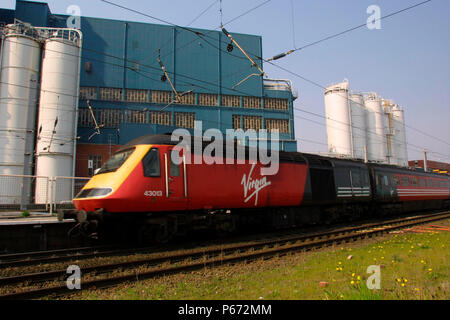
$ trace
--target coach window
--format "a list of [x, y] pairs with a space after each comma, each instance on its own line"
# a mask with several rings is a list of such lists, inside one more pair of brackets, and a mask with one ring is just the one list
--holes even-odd
[[419, 178], [420, 187], [426, 187], [426, 180], [423, 178]]
[[414, 186], [418, 186], [418, 184], [417, 177], [412, 177], [412, 185]]
[[409, 186], [409, 178], [407, 177], [402, 177], [401, 182], [402, 180], [402, 186]]
[[398, 176], [393, 176], [393, 182], [395, 186], [396, 184], [396, 186], [400, 184], [400, 180]]
[[160, 161], [159, 150], [155, 148], [152, 148], [143, 159], [144, 175], [146, 177], [160, 177], [161, 175], [161, 170]]
[[362, 187], [361, 179], [359, 169], [351, 169], [352, 186], [355, 187]]
[[363, 183], [363, 187], [370, 187], [370, 181], [369, 174], [367, 172], [363, 172], [362, 177]]

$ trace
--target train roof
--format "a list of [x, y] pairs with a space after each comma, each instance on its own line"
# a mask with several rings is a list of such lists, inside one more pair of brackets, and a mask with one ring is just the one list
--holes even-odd
[[[386, 169], [390, 171], [400, 171], [425, 175], [433, 175], [437, 177], [447, 177], [449, 176], [435, 173], [415, 171], [411, 169], [388, 164], [372, 163], [365, 163], [364, 161], [356, 159], [336, 158], [321, 155], [295, 152], [290, 152], [280, 151], [279, 154], [281, 162], [307, 163], [310, 167], [332, 167], [344, 165], [361, 166], [366, 166], [370, 168], [381, 169]], [[137, 145], [177, 145], [182, 141], [172, 141], [172, 134], [158, 134], [160, 135], [151, 134], [134, 139], [124, 146], [124, 149]], [[241, 146], [237, 144], [237, 141], [233, 141], [229, 142], [225, 141], [223, 143], [224, 147], [229, 146], [233, 146], [235, 149], [241, 147], [245, 149], [246, 158], [248, 159], [250, 151], [255, 148]], [[199, 137], [191, 137], [191, 147], [195, 142], [202, 143], [202, 150], [212, 142]]]

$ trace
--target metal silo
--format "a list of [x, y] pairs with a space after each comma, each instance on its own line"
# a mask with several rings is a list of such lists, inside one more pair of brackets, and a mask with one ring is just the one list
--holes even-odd
[[353, 156], [353, 144], [351, 126], [351, 111], [349, 105], [349, 85], [347, 81], [330, 86], [325, 89], [325, 105], [326, 107], [328, 147], [330, 153], [347, 156]]
[[363, 96], [360, 94], [350, 94], [351, 109], [352, 129], [353, 142], [354, 158], [361, 159], [365, 159], [365, 149], [367, 145], [366, 126], [366, 112], [364, 104]]
[[405, 123], [404, 118], [404, 112], [400, 106], [396, 105], [392, 107], [394, 123], [395, 133], [394, 139], [396, 145], [397, 155], [397, 159], [398, 165], [406, 167], [408, 166], [407, 144], [406, 135]]
[[[51, 36], [45, 42], [44, 55], [42, 66], [42, 73], [38, 124], [37, 161], [37, 175], [52, 177], [72, 177], [74, 173], [74, 164], [75, 144], [79, 88], [81, 41], [81, 33], [77, 30], [58, 29], [45, 31]], [[55, 200], [58, 202], [71, 200], [73, 196], [72, 180], [57, 180]], [[37, 203], [45, 202], [44, 187], [36, 184], [36, 199]]]
[[385, 120], [385, 116], [383, 110], [381, 102], [381, 98], [375, 93], [368, 93], [364, 98], [366, 108], [367, 112], [366, 114], [367, 134], [367, 145], [368, 161], [387, 162], [386, 153], [387, 153], [386, 142]]
[[392, 107], [395, 103], [393, 101], [382, 99], [382, 103], [384, 115], [384, 128], [386, 135], [386, 151], [387, 163], [392, 164], [397, 164], [396, 146], [394, 139], [394, 127], [393, 120]]
[[[22, 24], [15, 24], [4, 27], [5, 36], [3, 40], [1, 62], [0, 105], [0, 175], [32, 175], [32, 169], [34, 149], [34, 135], [38, 93], [38, 86], [41, 55], [41, 46], [36, 37], [35, 30], [29, 26]], [[0, 198], [0, 203], [17, 204], [28, 201], [24, 199], [30, 196], [29, 184], [19, 177], [11, 178], [3, 193], [4, 197]]]

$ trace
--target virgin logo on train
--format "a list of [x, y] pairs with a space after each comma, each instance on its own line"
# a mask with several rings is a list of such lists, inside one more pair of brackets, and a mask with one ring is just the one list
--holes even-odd
[[[241, 184], [244, 188], [244, 193], [245, 203], [249, 202], [254, 196], [255, 200], [255, 206], [257, 206], [259, 192], [263, 189], [271, 185], [271, 181], [267, 181], [267, 180], [266, 176], [260, 179], [253, 179], [252, 176], [253, 171], [256, 165], [257, 164], [253, 164], [248, 176], [244, 174], [242, 179]], [[250, 195], [248, 194], [251, 193]]]

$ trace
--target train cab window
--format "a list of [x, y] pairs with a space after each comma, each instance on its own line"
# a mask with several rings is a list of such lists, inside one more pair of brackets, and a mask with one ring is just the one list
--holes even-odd
[[130, 148], [132, 149], [128, 149], [120, 151], [114, 154], [103, 166], [97, 174], [98, 175], [106, 173], [113, 172], [117, 171], [125, 162], [131, 155], [134, 152], [135, 148]]
[[147, 177], [160, 177], [161, 175], [161, 168], [160, 161], [159, 150], [155, 148], [152, 148], [143, 159], [142, 161], [144, 169], [144, 176]]
[[175, 163], [172, 159], [177, 158], [176, 154], [178, 153], [179, 155], [179, 151], [173, 150], [171, 151], [170, 160], [170, 176], [175, 177], [179, 177], [180, 175], [180, 165]]

